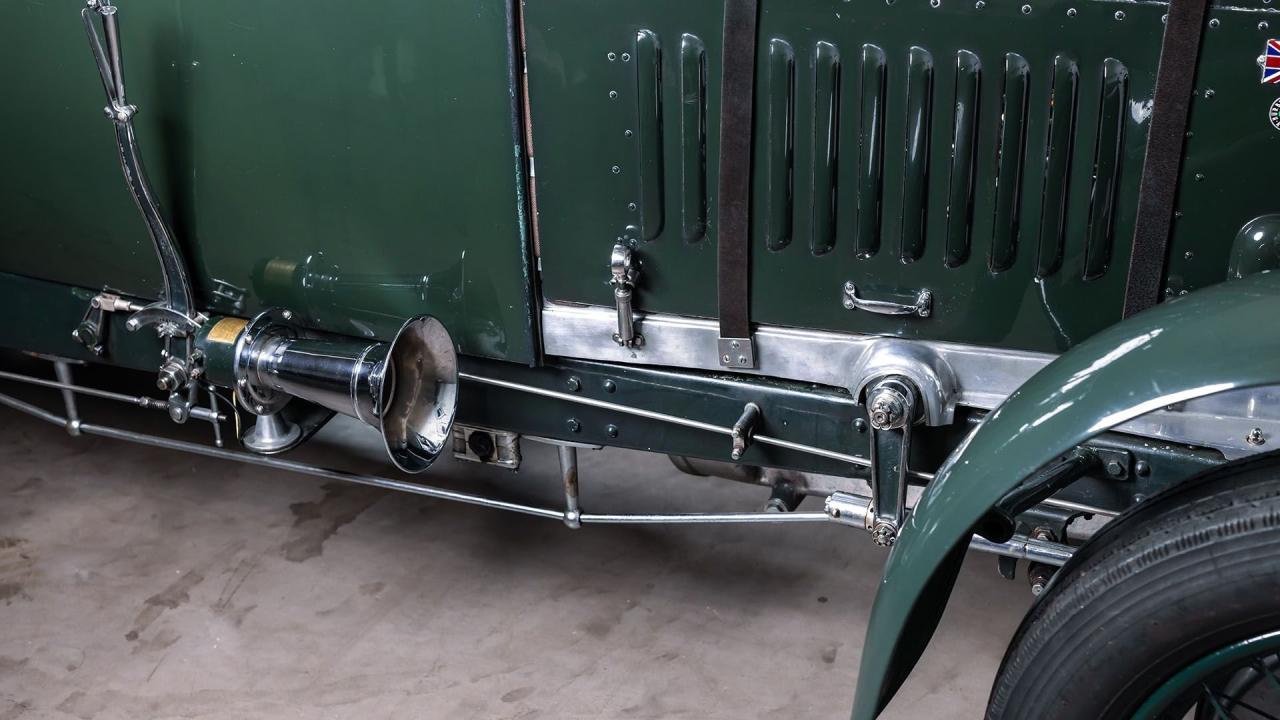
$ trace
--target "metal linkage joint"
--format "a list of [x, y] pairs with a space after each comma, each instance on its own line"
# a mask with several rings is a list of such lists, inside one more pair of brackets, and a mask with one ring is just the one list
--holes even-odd
[[747, 403], [744, 407], [741, 415], [731, 430], [732, 447], [731, 456], [733, 460], [740, 460], [752, 442], [755, 429], [761, 417], [760, 407], [754, 403]]
[[104, 291], [91, 299], [82, 320], [72, 332], [72, 337], [95, 355], [102, 356], [106, 354], [108, 323], [106, 313], [117, 312], [132, 312], [142, 309], [140, 305], [124, 299], [116, 294]]
[[631, 348], [643, 346], [645, 338], [636, 331], [636, 322], [632, 308], [633, 294], [640, 272], [632, 250], [622, 243], [614, 245], [611, 255], [610, 269], [611, 273], [610, 283], [613, 287], [618, 324], [617, 331], [612, 337], [615, 343], [621, 346]]
[[872, 496], [871, 507], [866, 516], [866, 529], [871, 532], [876, 544], [888, 547], [896, 542], [897, 535], [905, 520], [909, 453], [912, 426], [922, 419], [918, 390], [910, 380], [901, 376], [889, 376], [878, 381], [867, 389], [867, 407], [872, 434], [870, 455]]

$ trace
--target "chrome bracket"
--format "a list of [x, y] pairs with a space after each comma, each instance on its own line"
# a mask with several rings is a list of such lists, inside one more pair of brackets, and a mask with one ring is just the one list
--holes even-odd
[[755, 368], [756, 364], [754, 352], [754, 343], [752, 338], [729, 338], [721, 337], [718, 341], [718, 349], [719, 359], [721, 367], [740, 368]]
[[913, 301], [907, 302], [900, 302], [881, 300], [871, 300], [859, 297], [857, 287], [851, 280], [843, 284], [842, 295], [842, 303], [845, 308], [851, 310], [861, 310], [877, 314], [888, 315], [928, 317], [932, 314], [932, 304], [933, 296], [931, 290], [923, 289], [916, 293]]
[[906, 377], [890, 376], [881, 379], [868, 388], [866, 400], [872, 434], [870, 451], [872, 500], [870, 508], [866, 514], [866, 529], [871, 532], [876, 543], [883, 546], [892, 546], [905, 520], [906, 513], [907, 477], [912, 426], [922, 419], [918, 390]]
[[636, 331], [636, 321], [632, 307], [633, 294], [640, 272], [632, 250], [622, 243], [614, 245], [611, 255], [610, 267], [611, 275], [610, 283], [613, 287], [617, 317], [617, 332], [612, 335], [613, 341], [622, 347], [633, 348], [643, 346], [645, 337]]

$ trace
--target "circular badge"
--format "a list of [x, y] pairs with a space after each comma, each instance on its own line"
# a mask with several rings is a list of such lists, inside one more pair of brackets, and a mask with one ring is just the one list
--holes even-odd
[[1271, 105], [1268, 114], [1268, 118], [1275, 129], [1280, 130], [1280, 98], [1277, 98]]

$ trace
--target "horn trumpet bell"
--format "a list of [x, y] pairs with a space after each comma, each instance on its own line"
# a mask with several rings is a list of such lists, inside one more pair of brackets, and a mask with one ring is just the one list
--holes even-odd
[[381, 431], [388, 454], [396, 467], [412, 474], [426, 470], [447, 445], [457, 408], [457, 356], [451, 337], [440, 320], [428, 315], [412, 318], [403, 325], [391, 342], [374, 342], [309, 331], [292, 324], [286, 311], [275, 309], [262, 312], [247, 324], [235, 341], [234, 368], [238, 396], [246, 409], [260, 416], [276, 413], [294, 396], [356, 418]]

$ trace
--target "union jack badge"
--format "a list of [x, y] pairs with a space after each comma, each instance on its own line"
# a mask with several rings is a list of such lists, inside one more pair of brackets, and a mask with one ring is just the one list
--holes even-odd
[[1267, 41], [1266, 53], [1263, 57], [1261, 83], [1266, 84], [1280, 84], [1280, 40], [1272, 39]]

